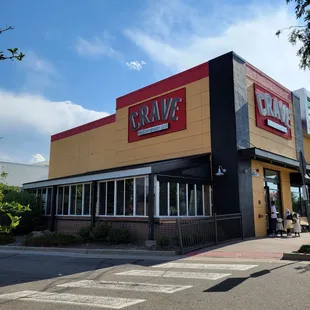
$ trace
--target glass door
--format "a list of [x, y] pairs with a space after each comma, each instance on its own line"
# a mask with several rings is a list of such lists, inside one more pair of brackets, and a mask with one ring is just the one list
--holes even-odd
[[269, 208], [272, 201], [274, 202], [276, 207], [277, 213], [279, 213], [282, 218], [282, 205], [281, 196], [280, 177], [279, 173], [280, 172], [267, 169], [266, 168], [264, 172], [265, 188], [267, 187], [268, 189], [269, 204]]

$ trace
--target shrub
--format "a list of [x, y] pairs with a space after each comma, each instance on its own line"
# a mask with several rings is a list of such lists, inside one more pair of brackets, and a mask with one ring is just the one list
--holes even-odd
[[157, 239], [157, 243], [158, 247], [165, 247], [169, 246], [169, 238], [166, 236], [162, 236]]
[[38, 227], [42, 225], [41, 217], [43, 208], [43, 202], [40, 198], [26, 191], [17, 192], [12, 190], [7, 192], [4, 196], [3, 201], [9, 203], [16, 202], [22, 205], [30, 207], [30, 210], [23, 213], [20, 220], [19, 224], [14, 231], [15, 234], [28, 234], [34, 230]]
[[84, 227], [79, 230], [78, 235], [85, 241], [89, 241], [93, 240], [92, 229], [92, 227], [90, 226], [86, 227]]
[[300, 253], [310, 254], [310, 244], [306, 245], [302, 245], [300, 249], [297, 251]]
[[130, 242], [130, 234], [128, 230], [123, 228], [111, 228], [109, 231], [107, 240], [112, 244], [126, 244]]
[[94, 227], [91, 233], [92, 233], [92, 238], [96, 241], [100, 241], [104, 242], [107, 241], [108, 235], [109, 237], [109, 233], [111, 230], [111, 226], [105, 223], [101, 224], [99, 224]]
[[0, 245], [5, 245], [15, 242], [15, 238], [10, 234], [4, 233], [0, 233]]
[[24, 245], [29, 246], [43, 246], [47, 247], [56, 246], [66, 246], [71, 245], [82, 244], [84, 240], [80, 237], [75, 235], [62, 233], [46, 233], [38, 236], [27, 236], [24, 241]]

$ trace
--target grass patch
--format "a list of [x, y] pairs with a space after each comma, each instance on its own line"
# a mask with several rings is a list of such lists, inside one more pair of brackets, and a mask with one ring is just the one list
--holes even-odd
[[302, 245], [298, 251], [299, 253], [310, 254], [310, 244], [306, 245]]
[[15, 242], [15, 238], [11, 235], [6, 233], [0, 233], [0, 245], [5, 245]]
[[24, 241], [23, 243], [25, 246], [46, 247], [50, 247], [65, 246], [81, 244], [83, 243], [83, 239], [80, 237], [75, 235], [62, 233], [47, 233], [49, 234], [45, 234], [37, 236], [27, 236]]

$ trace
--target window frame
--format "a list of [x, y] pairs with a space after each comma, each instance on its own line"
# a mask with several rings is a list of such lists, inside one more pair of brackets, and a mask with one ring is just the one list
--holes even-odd
[[[44, 209], [43, 207], [44, 212], [41, 214], [44, 216], [51, 216], [51, 213], [52, 205], [50, 205], [50, 211], [51, 212], [47, 213], [48, 195], [48, 192], [50, 189], [51, 193], [51, 201], [52, 203], [53, 191], [53, 187], [41, 187], [43, 188], [39, 188], [31, 190], [32, 193], [37, 197], [39, 197], [39, 192], [41, 193], [40, 198], [45, 202]], [[43, 198], [43, 189], [47, 190], [46, 191], [46, 203], [45, 200]]]
[[[142, 175], [138, 176], [115, 179], [110, 179], [98, 181], [97, 187], [96, 208], [96, 217], [105, 217], [134, 218], [132, 217], [141, 218], [147, 218], [146, 211], [147, 205], [146, 207], [147, 196], [148, 194], [146, 190], [147, 186], [148, 179], [148, 175]], [[136, 195], [136, 179], [140, 179], [144, 177], [144, 215], [136, 215], [136, 203], [137, 202]], [[133, 215], [126, 215], [125, 213], [126, 185], [125, 180], [133, 180]], [[107, 215], [107, 199], [108, 193], [107, 186], [108, 182], [114, 182], [114, 215]], [[117, 182], [122, 181], [124, 185], [123, 210], [123, 214], [118, 216], [116, 211], [117, 206]], [[106, 183], [105, 200], [105, 214], [99, 214], [100, 206], [100, 184]]]
[[[60, 216], [69, 217], [91, 217], [91, 208], [92, 188], [92, 182], [86, 182], [84, 183], [80, 183], [65, 185], [61, 185], [57, 186], [56, 203], [56, 212], [55, 216], [60, 217]], [[88, 183], [90, 187], [89, 204], [89, 214], [84, 215], [84, 191], [85, 185], [88, 185]], [[82, 185], [82, 205], [81, 214], [76, 214], [77, 208], [76, 209], [77, 201], [77, 187], [78, 185]], [[65, 187], [69, 187], [68, 206], [68, 214], [63, 214], [64, 208], [64, 189]], [[62, 212], [60, 215], [58, 212], [58, 204], [59, 188], [63, 187], [62, 208]], [[71, 200], [72, 190], [72, 186], [76, 187], [75, 194], [74, 204], [75, 214], [70, 214], [71, 212], [72, 204], [71, 206], [72, 198]]]
[[[202, 195], [203, 211], [203, 215], [197, 215], [197, 184], [194, 184], [194, 191], [195, 211], [195, 215], [189, 215], [189, 211], [188, 188], [188, 183], [172, 182], [166, 182], [168, 190], [167, 191], [167, 203], [168, 215], [160, 215], [159, 197], [160, 193], [160, 181], [155, 180], [156, 199], [155, 208], [155, 217], [158, 218], [192, 218], [211, 217], [213, 212], [212, 205], [212, 189], [211, 185], [206, 184], [202, 184]], [[177, 216], [172, 215], [171, 217], [169, 210], [170, 210], [170, 183], [177, 183], [177, 208], [178, 208], [177, 212]], [[180, 184], [185, 184], [186, 191], [185, 195], [186, 199], [186, 215], [180, 215]], [[209, 187], [209, 214], [211, 215], [206, 215], [205, 196], [205, 187]]]

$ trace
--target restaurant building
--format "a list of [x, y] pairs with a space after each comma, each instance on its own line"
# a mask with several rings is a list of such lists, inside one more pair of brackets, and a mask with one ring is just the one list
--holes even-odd
[[[153, 240], [162, 235], [176, 236], [176, 219], [181, 217], [192, 219], [208, 217], [214, 214], [225, 214], [242, 213], [244, 237], [263, 236], [267, 234], [268, 221], [266, 214], [272, 200], [276, 202], [277, 208], [281, 215], [288, 209], [292, 210], [291, 182], [300, 189], [306, 180], [300, 172], [300, 159], [304, 150], [304, 136], [301, 117], [301, 101], [299, 97], [232, 52], [190, 69], [116, 99], [116, 113], [104, 118], [51, 136], [49, 175], [48, 180], [24, 184], [24, 189], [31, 190], [42, 196], [46, 200], [45, 213], [46, 223], [50, 229], [74, 232], [85, 226], [105, 221], [116, 227], [126, 227], [135, 241]], [[310, 158], [310, 142], [308, 154]]]

